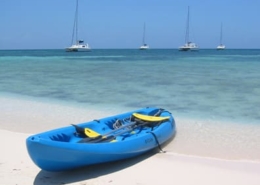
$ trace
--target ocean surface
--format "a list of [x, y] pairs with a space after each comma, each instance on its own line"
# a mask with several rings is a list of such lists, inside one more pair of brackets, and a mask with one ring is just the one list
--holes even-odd
[[197, 52], [182, 52], [171, 49], [152, 49], [144, 51], [130, 49], [104, 50], [85, 52], [70, 53], [63, 50], [0, 50], [0, 92], [44, 98], [51, 100], [58, 100], [73, 103], [79, 103], [96, 109], [104, 107], [127, 111], [148, 106], [156, 106], [171, 110], [175, 114], [183, 117], [216, 120], [224, 120], [241, 123], [249, 123], [260, 124], [260, 50], [236, 50], [228, 49], [223, 51], [211, 50], [201, 50]]
[[172, 152], [184, 154], [231, 159], [255, 160], [260, 161], [260, 50], [228, 49], [221, 51], [207, 49], [196, 52], [182, 52], [172, 49], [152, 49], [143, 51], [131, 49], [99, 49], [88, 52], [69, 53], [62, 50], [0, 50], [0, 96], [20, 97], [34, 100], [38, 99], [42, 101], [71, 106], [84, 107], [96, 110], [120, 113], [151, 106], [160, 107], [171, 111], [176, 120], [177, 130], [177, 135], [167, 148], [168, 154]]

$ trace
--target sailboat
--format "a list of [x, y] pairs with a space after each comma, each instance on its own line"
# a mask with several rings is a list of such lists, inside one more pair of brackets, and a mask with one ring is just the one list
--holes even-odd
[[217, 46], [217, 50], [224, 50], [225, 49], [225, 45], [222, 44], [222, 24], [221, 22], [221, 26], [220, 39], [220, 44], [221, 45]]
[[189, 36], [189, 23], [190, 19], [189, 21], [190, 17], [189, 19], [190, 14], [189, 9], [189, 5], [188, 7], [188, 11], [187, 22], [186, 29], [185, 40], [185, 44], [183, 46], [179, 47], [179, 50], [182, 51], [195, 51], [199, 50], [199, 48], [195, 43], [190, 41]]
[[[76, 8], [74, 21], [73, 30], [71, 45], [71, 46], [66, 48], [66, 51], [69, 52], [88, 51], [91, 51], [91, 49], [87, 43], [85, 44], [84, 45], [84, 40], [79, 40], [78, 37], [78, 0], [76, 0]], [[75, 38], [75, 43], [74, 41]]]
[[145, 31], [146, 26], [144, 22], [143, 38], [143, 43], [141, 47], [138, 49], [143, 50], [149, 49], [149, 44], [148, 46], [145, 42], [145, 33], [146, 29]]

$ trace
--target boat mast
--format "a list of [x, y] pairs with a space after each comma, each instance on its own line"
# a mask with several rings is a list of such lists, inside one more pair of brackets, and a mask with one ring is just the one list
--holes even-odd
[[221, 22], [221, 26], [220, 39], [220, 45], [222, 45], [222, 24]]
[[187, 18], [186, 29], [185, 42], [186, 43], [190, 42], [189, 41], [189, 5], [188, 8], [188, 13]]
[[77, 29], [78, 25], [78, 0], [76, 0], [76, 7], [74, 20], [73, 29], [72, 35], [71, 46], [73, 44], [74, 38], [74, 33], [76, 36], [76, 44], [79, 44], [77, 43], [78, 41], [78, 27]]
[[143, 39], [143, 45], [145, 45], [145, 30], [146, 26], [144, 22], [144, 26]]
[[78, 0], [77, 0], [76, 9], [76, 41], [78, 45]]

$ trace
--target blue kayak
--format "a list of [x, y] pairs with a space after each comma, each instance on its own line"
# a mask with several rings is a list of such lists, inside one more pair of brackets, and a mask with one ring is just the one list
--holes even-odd
[[113, 161], [134, 157], [149, 151], [157, 147], [170, 140], [174, 135], [176, 130], [174, 118], [169, 111], [159, 108], [150, 108], [145, 108], [113, 116], [78, 124], [56, 129], [33, 135], [27, 138], [26, 144], [28, 152], [33, 162], [40, 168], [47, 171], [62, 171], [89, 165]]

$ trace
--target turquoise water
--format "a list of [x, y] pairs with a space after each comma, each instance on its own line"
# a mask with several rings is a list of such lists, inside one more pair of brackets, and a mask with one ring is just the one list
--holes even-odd
[[157, 106], [170, 110], [175, 116], [213, 120], [226, 120], [239, 123], [249, 123], [260, 124], [260, 50], [226, 50], [222, 51], [212, 50], [201, 50], [197, 52], [180, 52], [176, 50], [157, 50], [153, 49], [145, 51], [119, 49], [121, 50], [95, 50], [85, 53], [67, 53], [63, 50], [0, 50], [0, 93], [9, 93], [13, 95], [25, 95], [31, 97], [38, 97], [50, 100], [67, 102], [73, 104], [79, 104], [97, 109], [104, 107], [116, 109], [121, 112], [148, 106]]

